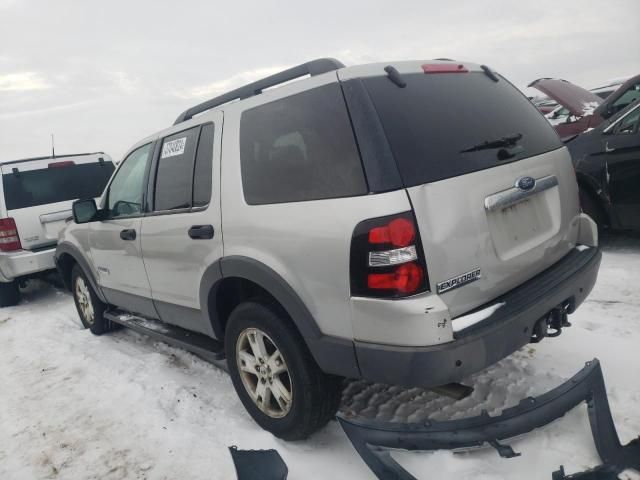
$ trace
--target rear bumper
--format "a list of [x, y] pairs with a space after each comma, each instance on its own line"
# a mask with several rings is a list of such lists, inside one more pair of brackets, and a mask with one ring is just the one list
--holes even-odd
[[13, 252], [4, 252], [0, 253], [0, 282], [7, 283], [19, 278], [40, 272], [55, 269], [54, 255], [55, 253], [55, 245], [51, 248], [35, 252], [27, 250], [20, 250]]
[[490, 304], [504, 303], [504, 305], [483, 321], [456, 333], [454, 342], [424, 347], [404, 347], [355, 342], [355, 350], [362, 379], [397, 385], [431, 387], [458, 381], [497, 362], [528, 343], [531, 337], [534, 325], [556, 307], [567, 302], [570, 306], [568, 312], [572, 313], [583, 301], [591, 291], [596, 281], [602, 254], [597, 247], [582, 247], [573, 250], [553, 266], [494, 301]]

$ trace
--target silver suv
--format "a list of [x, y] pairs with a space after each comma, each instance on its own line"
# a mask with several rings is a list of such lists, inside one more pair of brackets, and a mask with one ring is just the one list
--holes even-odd
[[285, 440], [305, 438], [336, 414], [342, 377], [410, 386], [436, 386], [458, 381], [502, 359], [529, 342], [558, 334], [595, 284], [600, 259], [595, 223], [579, 210], [577, 183], [569, 154], [543, 116], [511, 83], [485, 66], [447, 61], [403, 62], [345, 67], [335, 60], [321, 59], [297, 66], [186, 110], [174, 125], [135, 144], [116, 171], [97, 206], [93, 199], [74, 203], [74, 221], [62, 233], [56, 255], [58, 268], [73, 294], [83, 324], [97, 335], [121, 324], [192, 351], [212, 361], [226, 363], [238, 395], [256, 423]]
[[60, 231], [65, 225], [65, 220], [73, 215], [71, 209], [73, 201], [79, 198], [99, 197], [115, 169], [110, 157], [102, 152], [90, 153], [29, 158], [0, 162], [0, 307], [14, 306], [20, 301], [20, 287], [32, 278], [44, 277], [51, 272], [55, 272], [54, 254]]

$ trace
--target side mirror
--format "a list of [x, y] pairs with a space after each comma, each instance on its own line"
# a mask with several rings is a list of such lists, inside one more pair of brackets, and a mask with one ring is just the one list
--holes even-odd
[[94, 198], [89, 199], [83, 199], [75, 201], [72, 205], [73, 218], [76, 224], [80, 224], [87, 223], [92, 221], [96, 219], [98, 211]]

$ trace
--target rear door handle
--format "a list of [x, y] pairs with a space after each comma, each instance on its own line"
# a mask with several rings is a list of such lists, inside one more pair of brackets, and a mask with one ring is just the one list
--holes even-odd
[[188, 230], [188, 234], [190, 238], [195, 239], [212, 239], [214, 236], [214, 227], [211, 225], [194, 225]]
[[135, 240], [136, 238], [136, 230], [134, 229], [125, 229], [120, 232], [120, 238], [123, 240]]
[[609, 147], [609, 142], [606, 142], [605, 149], [606, 153], [610, 153], [616, 150], [616, 148], [614, 147]]

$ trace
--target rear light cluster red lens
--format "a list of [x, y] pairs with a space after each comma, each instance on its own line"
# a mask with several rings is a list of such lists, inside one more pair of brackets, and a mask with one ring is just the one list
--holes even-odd
[[369, 289], [373, 289], [394, 290], [402, 294], [411, 294], [416, 292], [423, 282], [424, 274], [420, 266], [415, 263], [407, 263], [397, 267], [390, 273], [373, 273], [369, 274], [367, 280]]
[[401, 298], [428, 290], [427, 271], [419, 235], [412, 212], [407, 212], [401, 214], [367, 220], [359, 223], [353, 234], [351, 250], [351, 295], [384, 298]]
[[415, 239], [416, 231], [414, 223], [406, 218], [398, 218], [393, 220], [387, 225], [372, 228], [369, 232], [369, 242], [372, 244], [390, 244], [397, 247], [405, 247], [411, 245]]
[[0, 251], [13, 251], [22, 249], [21, 244], [14, 218], [5, 218], [0, 220]]

